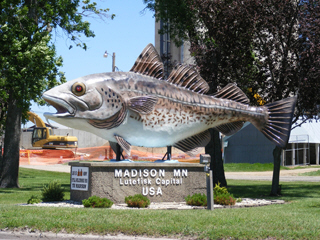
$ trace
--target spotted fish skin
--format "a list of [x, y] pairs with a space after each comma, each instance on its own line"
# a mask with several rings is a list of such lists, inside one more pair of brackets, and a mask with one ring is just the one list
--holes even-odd
[[226, 135], [230, 135], [241, 129], [244, 122], [248, 121], [252, 123], [267, 137], [277, 145], [283, 147], [287, 144], [290, 132], [292, 116], [296, 99], [290, 98], [269, 105], [258, 107], [250, 106], [248, 99], [242, 91], [233, 84], [229, 84], [214, 96], [204, 95], [209, 89], [207, 84], [193, 68], [183, 65], [177, 66], [165, 81], [162, 77], [163, 65], [153, 46], [148, 45], [139, 57], [130, 72], [119, 72], [95, 74], [73, 80], [50, 90], [43, 94], [43, 98], [59, 111], [55, 114], [44, 114], [50, 119], [67, 126], [91, 132], [111, 142], [117, 142], [130, 155], [130, 145], [149, 147], [175, 146], [191, 155], [195, 149], [206, 145], [210, 139], [209, 129], [214, 127]]
[[[112, 89], [118, 88], [117, 94], [126, 102], [130, 102], [130, 99], [138, 97], [152, 97], [157, 100], [149, 114], [140, 114], [140, 112], [130, 111], [129, 117], [143, 123], [144, 129], [155, 129], [155, 131], [160, 131], [165, 129], [165, 131], [173, 131], [174, 128], [182, 128], [189, 125], [204, 125], [200, 127], [205, 129], [218, 126], [229, 122], [248, 121], [256, 121], [261, 122], [266, 121], [267, 113], [265, 107], [251, 107], [246, 104], [242, 104], [231, 100], [221, 99], [206, 95], [196, 93], [180, 87], [171, 84], [165, 81], [160, 81], [140, 74], [128, 73], [126, 79], [112, 82]], [[236, 86], [232, 85], [228, 87], [238, 90]]]

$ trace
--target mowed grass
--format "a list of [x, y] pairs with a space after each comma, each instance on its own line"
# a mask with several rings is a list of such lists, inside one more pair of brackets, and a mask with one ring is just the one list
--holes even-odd
[[[265, 163], [267, 164], [256, 163], [252, 164], [248, 163], [226, 163], [228, 164], [224, 164], [224, 170], [227, 172], [250, 172], [269, 171], [273, 171], [273, 163]], [[281, 166], [281, 170], [289, 170], [290, 168]]]
[[19, 181], [20, 189], [0, 189], [0, 204], [10, 204], [23, 203], [27, 203], [27, 201], [32, 195], [36, 195], [41, 196], [41, 191], [45, 185], [46, 185], [51, 181], [55, 179], [59, 180], [62, 186], [65, 190], [65, 199], [70, 199], [70, 174], [68, 173], [53, 172], [47, 171], [40, 171], [32, 169], [20, 168], [19, 175]]
[[[320, 223], [320, 183], [290, 182], [281, 183], [283, 196], [275, 198], [286, 200], [286, 204], [261, 207], [232, 209], [217, 209], [213, 211], [201, 210], [128, 210], [63, 208], [18, 206], [19, 203], [25, 203], [32, 194], [40, 194], [43, 185], [54, 179], [59, 179], [67, 191], [66, 199], [69, 199], [69, 186], [70, 178], [68, 173], [59, 173], [26, 169], [20, 169], [20, 189], [0, 189], [0, 229], [7, 228], [22, 228], [27, 227], [44, 231], [52, 231], [56, 232], [63, 231], [75, 233], [116, 234], [120, 233], [131, 235], [164, 236], [201, 239], [218, 239], [222, 238], [245, 239], [264, 239], [268, 238], [285, 239], [320, 239], [319, 227]], [[244, 181], [228, 180], [229, 190], [235, 197], [248, 198], [261, 198], [276, 199], [268, 196], [272, 182], [260, 181]]]
[[[273, 163], [264, 163], [266, 164], [256, 163], [251, 164], [249, 163], [226, 163], [228, 164], [224, 164], [224, 170], [227, 172], [252, 172], [269, 171], [273, 171]], [[316, 166], [314, 165], [312, 166], [303, 166], [287, 167], [281, 166], [280, 169], [283, 170], [306, 169], [304, 168], [320, 168], [320, 166]]]
[[320, 170], [317, 171], [309, 172], [299, 174], [299, 175], [304, 176], [320, 176]]

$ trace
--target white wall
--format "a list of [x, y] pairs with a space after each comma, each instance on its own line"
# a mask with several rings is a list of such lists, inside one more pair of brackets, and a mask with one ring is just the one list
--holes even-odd
[[[92, 147], [100, 146], [104, 145], [108, 143], [108, 141], [99, 137], [95, 135], [94, 134], [79, 130], [73, 129], [53, 129], [54, 135], [66, 136], [69, 132], [69, 136], [76, 136], [78, 139], [78, 146], [79, 148]], [[20, 148], [22, 148], [27, 149], [32, 148], [31, 141], [32, 136], [32, 132], [23, 132], [22, 131]]]

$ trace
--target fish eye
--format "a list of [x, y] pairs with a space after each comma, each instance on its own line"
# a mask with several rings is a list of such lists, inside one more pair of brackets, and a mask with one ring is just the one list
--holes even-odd
[[80, 96], [84, 95], [86, 91], [86, 87], [83, 83], [79, 82], [78, 82], [72, 85], [72, 93], [73, 93], [78, 96]]

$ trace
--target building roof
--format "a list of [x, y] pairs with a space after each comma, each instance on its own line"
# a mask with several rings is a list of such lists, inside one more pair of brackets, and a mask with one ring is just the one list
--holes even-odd
[[[304, 123], [299, 127], [295, 127], [291, 132], [289, 140], [289, 143], [295, 143], [299, 142], [310, 143], [320, 143], [320, 121], [312, 120]], [[301, 121], [298, 121], [297, 124], [301, 124]]]
[[[295, 143], [299, 142], [304, 143], [319, 143], [320, 145], [320, 121], [313, 120], [309, 121], [308, 119], [308, 121], [304, 123], [300, 126], [293, 129], [292, 129], [289, 140], [289, 143]], [[240, 131], [241, 131], [251, 124], [252, 123], [246, 122]], [[222, 139], [227, 142], [229, 138], [233, 136], [233, 135], [229, 136], [226, 136]], [[297, 124], [301, 124], [301, 121], [298, 121]]]

